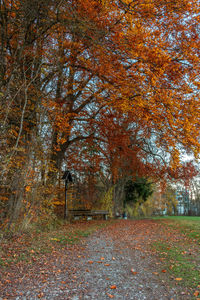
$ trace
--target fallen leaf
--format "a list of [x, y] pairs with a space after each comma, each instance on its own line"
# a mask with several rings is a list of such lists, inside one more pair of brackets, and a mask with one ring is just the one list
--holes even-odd
[[160, 273], [156, 272], [152, 272], [152, 274], [158, 275]]
[[176, 281], [181, 281], [183, 279], [181, 278], [175, 278]]
[[42, 298], [44, 295], [44, 293], [41, 293], [37, 295], [38, 298]]
[[162, 270], [163, 273], [166, 273], [166, 270]]
[[93, 264], [93, 261], [88, 261], [89, 264]]
[[116, 260], [115, 257], [112, 257], [112, 260]]
[[199, 295], [199, 291], [195, 291], [193, 295], [196, 297]]
[[114, 298], [114, 295], [112, 295], [108, 293], [107, 292], [107, 296], [110, 298]]
[[110, 264], [106, 263], [108, 264], [104, 264], [104, 266], [110, 266]]
[[105, 260], [105, 258], [103, 257], [101, 257], [101, 260]]
[[137, 272], [133, 269], [131, 269], [132, 274], [135, 275], [138, 273], [139, 272]]
[[112, 285], [111, 287], [110, 285], [110, 289], [116, 289], [117, 288], [116, 285]]

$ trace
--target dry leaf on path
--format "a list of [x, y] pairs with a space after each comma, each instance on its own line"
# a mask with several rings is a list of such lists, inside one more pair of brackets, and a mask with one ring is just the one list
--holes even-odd
[[116, 289], [117, 288], [116, 285], [112, 285], [111, 287], [110, 285], [110, 289]]
[[107, 292], [107, 296], [110, 298], [114, 298], [114, 295], [112, 295], [108, 293]]
[[131, 269], [131, 273], [134, 275], [135, 275], [139, 272], [137, 272], [133, 269]]

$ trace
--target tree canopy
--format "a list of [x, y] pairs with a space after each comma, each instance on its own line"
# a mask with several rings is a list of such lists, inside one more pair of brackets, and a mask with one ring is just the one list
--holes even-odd
[[19, 214], [22, 208], [27, 212], [33, 206], [30, 194], [38, 192], [41, 198], [40, 188], [45, 192], [44, 197], [60, 184], [61, 173], [65, 167], [71, 168], [79, 179], [99, 177], [115, 182], [122, 177], [148, 174], [163, 181], [170, 177], [178, 179], [190, 178], [196, 173], [195, 166], [182, 164], [180, 158], [183, 152], [198, 157], [200, 150], [199, 133], [200, 126], [199, 73], [200, 69], [199, 2], [195, 0], [166, 1], [162, 0], [114, 0], [110, 1], [90, 0], [46, 0], [21, 1], [1, 0], [0, 5], [1, 38], [0, 55], [0, 91], [1, 147], [0, 161], [2, 198], [1, 200], [2, 218]]

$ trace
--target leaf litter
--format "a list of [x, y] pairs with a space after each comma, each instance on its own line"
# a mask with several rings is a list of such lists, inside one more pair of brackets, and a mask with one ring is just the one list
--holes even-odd
[[[162, 300], [187, 300], [191, 299], [191, 292], [177, 285], [182, 278], [176, 278], [170, 283], [166, 269], [162, 269], [162, 263], [149, 246], [154, 240], [157, 241], [163, 236], [163, 226], [152, 220], [140, 220], [136, 221], [120, 220], [94, 233], [88, 238], [83, 238], [78, 244], [61, 246], [57, 245], [48, 252], [38, 257], [36, 256], [32, 264], [28, 264], [23, 261], [1, 271], [0, 290], [1, 290], [0, 299], [42, 299], [48, 300], [57, 299], [64, 300], [68, 299], [76, 300], [81, 299], [102, 300], [111, 298], [118, 299], [153, 300], [157, 299]], [[196, 290], [192, 296], [198, 297], [200, 292]], [[172, 282], [178, 282], [174, 286]], [[33, 255], [36, 253], [29, 251]]]

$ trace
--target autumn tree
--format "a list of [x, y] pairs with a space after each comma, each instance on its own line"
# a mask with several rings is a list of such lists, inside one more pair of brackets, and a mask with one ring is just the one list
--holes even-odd
[[[7, 206], [6, 212], [7, 216], [20, 208], [27, 198], [27, 193], [33, 191], [30, 182], [35, 184], [36, 190], [41, 184], [47, 199], [51, 196], [50, 187], [59, 186], [62, 171], [67, 166], [73, 166], [74, 163], [87, 166], [91, 183], [96, 172], [105, 174], [105, 168], [114, 182], [129, 173], [150, 173], [165, 180], [168, 175], [177, 177], [182, 167], [179, 159], [181, 152], [192, 153], [197, 157], [200, 149], [199, 140], [199, 12], [198, 0], [163, 1], [134, 1], [126, 0], [122, 1], [76, 0], [64, 1], [5, 1], [1, 0], [1, 95], [1, 134], [2, 140], [1, 165], [1, 184], [4, 195], [8, 200], [3, 199], [2, 205]], [[80, 160], [87, 158], [85, 163]], [[88, 164], [92, 162], [92, 169]]]
[[[52, 7], [53, 1], [7, 1], [1, 0], [0, 5], [1, 39], [0, 55], [1, 59], [0, 65], [1, 71], [0, 85], [1, 89], [1, 100], [0, 104], [1, 110], [1, 137], [2, 141], [1, 146], [1, 191], [3, 204], [5, 208], [4, 213], [12, 219], [16, 218], [25, 199], [25, 194], [30, 190], [29, 186], [37, 174], [33, 176], [38, 168], [38, 155], [40, 123], [42, 113], [41, 106], [41, 100], [43, 96], [44, 75], [42, 75], [42, 67], [43, 61], [42, 56], [44, 49], [44, 40], [48, 32], [55, 22], [51, 17], [49, 20], [49, 11], [48, 6]], [[54, 7], [56, 10], [56, 3]]]
[[[55, 131], [55, 135], [59, 135], [61, 145], [59, 150], [55, 154], [57, 158], [52, 157], [52, 161], [57, 160], [61, 162], [68, 147], [81, 138], [86, 139], [84, 132], [87, 121], [92, 119], [90, 107], [97, 113], [105, 99], [109, 99], [108, 104], [120, 108], [125, 112], [129, 111], [138, 116], [139, 122], [154, 133], [154, 143], [166, 151], [171, 160], [172, 169], [177, 165], [180, 150], [183, 146], [187, 152], [193, 151], [197, 154], [199, 152], [198, 137], [199, 132], [197, 122], [199, 118], [198, 99], [198, 78], [199, 64], [197, 63], [199, 58], [198, 49], [199, 38], [197, 28], [198, 22], [197, 11], [198, 7], [185, 1], [175, 2], [169, 4], [164, 1], [144, 2], [134, 1], [104, 2], [102, 7], [97, 1], [93, 1], [88, 14], [86, 23], [85, 17], [86, 1], [83, 5], [80, 0], [70, 13], [76, 21], [85, 30], [83, 35], [74, 25], [65, 29], [65, 38], [60, 53], [66, 53], [61, 61], [65, 61], [62, 70], [69, 70], [68, 74], [63, 74], [62, 81], [66, 80], [65, 91], [71, 94], [66, 96], [62, 92], [61, 102], [62, 112], [52, 110], [53, 114], [57, 112], [61, 119], [68, 120], [68, 125], [63, 127], [68, 129], [68, 133]], [[71, 107], [65, 102], [70, 99]], [[67, 113], [65, 107], [72, 108]], [[111, 8], [116, 14], [110, 14]], [[86, 117], [90, 111], [89, 119]], [[186, 18], [188, 14], [192, 18]], [[66, 15], [66, 19], [71, 17]], [[57, 137], [52, 140], [57, 141]], [[84, 117], [80, 118], [83, 113]]]

